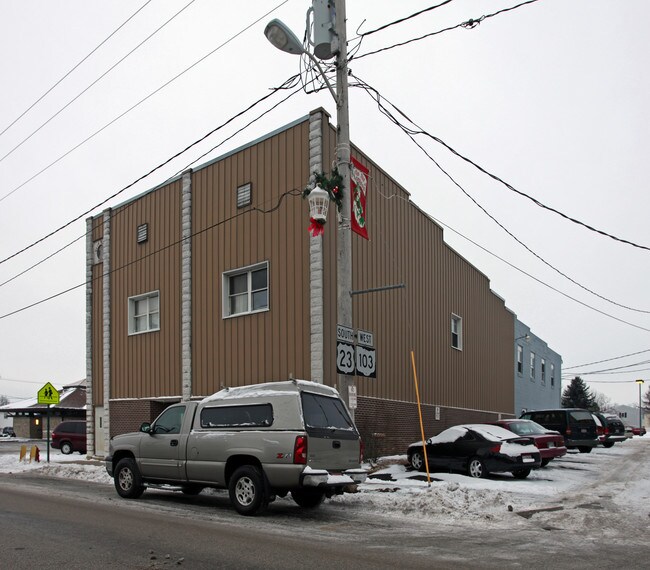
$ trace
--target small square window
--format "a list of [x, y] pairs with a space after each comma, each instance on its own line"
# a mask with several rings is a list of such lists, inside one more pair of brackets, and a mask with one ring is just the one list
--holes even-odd
[[158, 291], [128, 298], [128, 335], [138, 334], [160, 330], [160, 315], [159, 292]]
[[451, 320], [451, 344], [454, 349], [462, 350], [462, 318], [452, 313]]
[[239, 315], [268, 310], [269, 306], [268, 283], [268, 263], [265, 263], [223, 274], [223, 314], [224, 318]]

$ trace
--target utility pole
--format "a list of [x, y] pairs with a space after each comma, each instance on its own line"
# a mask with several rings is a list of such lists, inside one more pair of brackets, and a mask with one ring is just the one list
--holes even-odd
[[[336, 87], [337, 101], [337, 143], [336, 148], [337, 166], [342, 177], [344, 188], [344, 197], [338, 226], [337, 245], [337, 324], [348, 327], [353, 329], [352, 296], [352, 260], [350, 180], [350, 140], [348, 94], [347, 44], [346, 27], [346, 11], [345, 0], [335, 0], [335, 38], [338, 42], [336, 59], [337, 75]], [[354, 377], [343, 375], [338, 375], [338, 389], [345, 404], [349, 407], [349, 392], [350, 386], [354, 386]], [[350, 410], [353, 419], [356, 410]]]

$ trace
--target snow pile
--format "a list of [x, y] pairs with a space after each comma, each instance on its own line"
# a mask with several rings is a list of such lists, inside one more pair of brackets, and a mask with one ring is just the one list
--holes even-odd
[[[433, 473], [431, 483], [427, 483], [426, 474], [411, 470], [404, 456], [382, 457], [365, 483], [358, 486], [358, 492], [332, 497], [325, 508], [348, 509], [370, 516], [406, 517], [440, 521], [446, 524], [487, 524], [508, 529], [515, 525], [533, 524], [572, 532], [578, 529], [603, 529], [603, 514], [607, 513], [609, 533], [624, 539], [643, 531], [647, 526], [650, 514], [650, 436], [629, 440], [610, 449], [597, 448], [588, 454], [571, 452], [562, 458], [554, 460], [545, 468], [534, 470], [527, 479], [519, 480], [508, 474], [493, 475], [485, 479], [474, 479], [458, 473]], [[46, 455], [41, 452], [41, 462], [18, 461], [18, 453], [3, 453], [0, 441], [0, 473], [14, 473], [26, 472], [51, 477], [72, 478], [112, 485], [112, 481], [106, 472], [102, 460], [89, 460], [77, 454], [64, 456], [57, 450], [51, 450], [50, 464], [46, 463]]]

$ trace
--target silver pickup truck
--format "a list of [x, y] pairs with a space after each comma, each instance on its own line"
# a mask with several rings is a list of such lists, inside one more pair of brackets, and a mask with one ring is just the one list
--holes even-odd
[[325, 497], [343, 493], [349, 486], [364, 482], [367, 472], [361, 468], [362, 446], [359, 434], [336, 389], [308, 381], [292, 380], [225, 389], [200, 401], [184, 402], [170, 406], [152, 423], [143, 423], [139, 431], [112, 437], [106, 463], [107, 472], [113, 477], [118, 495], [127, 498], [138, 498], [149, 485], [169, 485], [193, 496], [206, 487], [228, 489], [231, 502], [237, 511], [244, 515], [252, 515], [263, 509], [277, 496], [286, 496], [288, 492], [299, 506], [310, 508], [318, 506]]

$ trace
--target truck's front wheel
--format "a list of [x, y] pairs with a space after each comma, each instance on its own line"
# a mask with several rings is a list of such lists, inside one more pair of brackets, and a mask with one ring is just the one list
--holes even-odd
[[142, 484], [142, 480], [136, 464], [134, 460], [130, 458], [124, 458], [118, 462], [114, 474], [114, 481], [117, 492], [122, 498], [131, 498], [135, 499], [141, 496], [145, 489]]
[[231, 478], [229, 484], [229, 493], [231, 502], [237, 511], [243, 515], [254, 515], [268, 505], [268, 501], [262, 473], [258, 468], [251, 465], [245, 465], [236, 469]]

